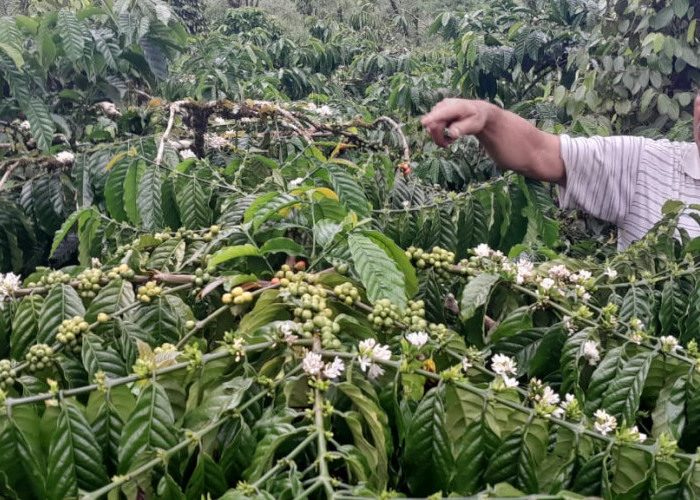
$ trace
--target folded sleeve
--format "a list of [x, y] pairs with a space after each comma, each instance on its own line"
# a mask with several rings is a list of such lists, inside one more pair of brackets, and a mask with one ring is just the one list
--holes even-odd
[[622, 221], [629, 211], [635, 192], [638, 171], [646, 139], [640, 137], [624, 136], [580, 138], [573, 138], [567, 135], [560, 135], [560, 153], [566, 170], [566, 185], [559, 190], [562, 208], [579, 209], [601, 219], [618, 224]]

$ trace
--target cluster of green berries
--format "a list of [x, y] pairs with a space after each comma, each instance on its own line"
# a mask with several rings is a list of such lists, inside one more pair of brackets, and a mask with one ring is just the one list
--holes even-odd
[[144, 285], [140, 286], [137, 290], [137, 299], [144, 303], [150, 303], [153, 297], [157, 297], [161, 295], [163, 290], [155, 281], [149, 281]]
[[414, 261], [416, 266], [420, 269], [431, 267], [436, 270], [437, 274], [446, 278], [450, 276], [449, 269], [455, 262], [455, 253], [436, 246], [433, 247], [432, 252], [428, 252], [412, 246], [407, 249], [405, 253], [408, 258]]
[[47, 274], [41, 277], [38, 283], [31, 282], [26, 285], [30, 288], [37, 286], [39, 286], [47, 288], [51, 288], [58, 285], [71, 283], [71, 276], [61, 271], [52, 271]]
[[340, 301], [345, 303], [347, 305], [351, 305], [355, 303], [359, 298], [359, 293], [357, 288], [353, 286], [349, 281], [334, 287], [333, 291]]
[[395, 323], [401, 321], [402, 317], [399, 308], [388, 299], [380, 299], [375, 302], [372, 313], [368, 314], [367, 318], [377, 329], [385, 328], [389, 328], [393, 327]]
[[10, 387], [14, 384], [17, 374], [15, 370], [12, 366], [12, 361], [5, 359], [0, 360], [0, 388], [3, 389]]
[[94, 298], [101, 288], [100, 283], [103, 272], [99, 269], [86, 269], [77, 276], [78, 282], [78, 292], [81, 297], [86, 299], [90, 299]]
[[244, 291], [242, 287], [237, 286], [232, 289], [229, 293], [224, 293], [222, 296], [222, 304], [230, 304], [232, 303], [236, 305], [252, 302], [254, 297], [252, 293], [248, 291]]
[[295, 304], [294, 313], [295, 320], [301, 324], [302, 336], [306, 338], [312, 337], [315, 331], [321, 335], [321, 342], [324, 347], [336, 349], [342, 345], [336, 334], [340, 332], [340, 325], [333, 321], [334, 312], [326, 305], [327, 290], [316, 283], [316, 276], [304, 272], [305, 264], [294, 266], [298, 272], [294, 272], [290, 266], [284, 265], [276, 274], [274, 280], [279, 280], [280, 288], [289, 293], [288, 300]]
[[29, 351], [24, 358], [29, 362], [29, 371], [34, 372], [41, 370], [50, 366], [52, 361], [52, 357], [54, 353], [53, 349], [48, 344], [37, 344], [30, 347]]
[[90, 325], [82, 316], [74, 316], [73, 318], [64, 320], [62, 322], [58, 329], [56, 340], [76, 352], [80, 350], [79, 341], [79, 337], [89, 331]]
[[445, 337], [448, 332], [447, 326], [442, 323], [429, 323], [428, 330], [433, 338], [442, 339]]
[[207, 283], [211, 280], [211, 276], [208, 272], [204, 272], [201, 268], [197, 268], [194, 274], [191, 279], [195, 286], [200, 287]]
[[107, 278], [111, 280], [115, 279], [120, 277], [124, 279], [129, 279], [135, 277], [135, 272], [126, 264], [120, 264], [120, 265], [111, 269], [107, 274]]
[[407, 326], [408, 331], [426, 331], [428, 324], [425, 318], [425, 304], [423, 300], [414, 301], [409, 300], [405, 312], [401, 321], [403, 323]]
[[209, 241], [213, 240], [213, 238], [219, 234], [220, 230], [220, 226], [216, 225], [212, 225], [211, 227], [210, 225], [209, 231], [203, 235], [204, 242], [205, 241]]

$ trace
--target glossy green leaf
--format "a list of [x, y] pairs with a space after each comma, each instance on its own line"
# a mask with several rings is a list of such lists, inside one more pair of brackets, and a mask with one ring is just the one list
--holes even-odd
[[631, 357], [624, 365], [617, 376], [610, 384], [603, 395], [601, 406], [611, 414], [617, 417], [620, 422], [625, 422], [631, 426], [636, 420], [636, 415], [639, 405], [641, 395], [654, 353], [650, 352], [644, 352]]
[[499, 277], [495, 275], [485, 274], [480, 274], [471, 280], [464, 288], [460, 301], [460, 316], [463, 322], [469, 319], [476, 314], [477, 309], [487, 303], [495, 285], [499, 281]]
[[72, 318], [75, 316], [84, 316], [85, 310], [81, 300], [76, 291], [69, 285], [62, 284], [53, 287], [48, 294], [42, 305], [39, 317], [39, 331], [37, 337], [38, 343], [51, 343], [55, 338], [59, 326], [63, 320]]

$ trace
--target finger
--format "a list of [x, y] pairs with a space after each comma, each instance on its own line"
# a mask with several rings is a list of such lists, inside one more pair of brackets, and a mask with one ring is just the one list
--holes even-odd
[[483, 125], [477, 116], [470, 116], [449, 124], [449, 136], [455, 139], [464, 135], [473, 135], [478, 133], [483, 129]]
[[446, 147], [453, 142], [453, 139], [445, 135], [445, 123], [439, 122], [441, 123], [435, 123], [431, 125], [427, 128], [434, 142], [438, 145], [442, 147]]
[[425, 115], [421, 118], [421, 122], [424, 126], [428, 126], [438, 122], [451, 122], [458, 118], [461, 112], [454, 99], [445, 99], [434, 106], [429, 113]]

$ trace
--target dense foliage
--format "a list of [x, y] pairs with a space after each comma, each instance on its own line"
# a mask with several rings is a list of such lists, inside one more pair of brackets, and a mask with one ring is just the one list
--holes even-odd
[[0, 21], [0, 269], [0, 496], [8, 498], [351, 498], [466, 495], [649, 498], [692, 498], [700, 493], [696, 452], [700, 439], [700, 289], [697, 282], [700, 241], [675, 228], [680, 217], [697, 217], [695, 208], [670, 200], [651, 234], [622, 253], [615, 252], [607, 227], [558, 212], [549, 186], [511, 174], [499, 175], [475, 142], [464, 138], [444, 152], [425, 141], [415, 117], [446, 95], [487, 96], [551, 130], [590, 133], [632, 132], [689, 137], [687, 106], [698, 79], [694, 6], [683, 0], [647, 5], [619, 1], [607, 12], [590, 2], [500, 2], [442, 14], [424, 31], [425, 5], [394, 1], [376, 11], [362, 3], [297, 1], [304, 37], [262, 9], [230, 8], [217, 23], [204, 23], [196, 1], [96, 1], [19, 2]]

